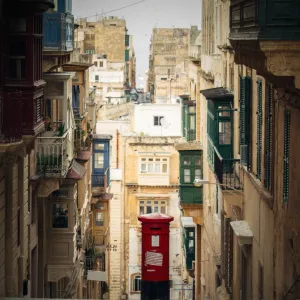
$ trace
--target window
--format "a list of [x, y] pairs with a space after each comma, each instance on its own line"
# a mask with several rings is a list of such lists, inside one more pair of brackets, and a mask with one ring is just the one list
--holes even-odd
[[283, 174], [283, 198], [284, 202], [288, 202], [289, 194], [289, 157], [290, 149], [289, 151], [290, 145], [290, 111], [287, 109], [285, 109], [284, 114], [284, 154], [283, 169], [284, 167]]
[[157, 213], [166, 214], [167, 212], [167, 201], [163, 200], [140, 200], [139, 203], [139, 214], [141, 215], [146, 214]]
[[98, 67], [96, 66], [98, 66], [98, 62], [96, 60], [94, 63], [94, 66]]
[[95, 50], [93, 48], [91, 51], [91, 54], [95, 54]]
[[257, 99], [258, 103], [257, 112], [257, 161], [256, 163], [257, 167], [256, 174], [257, 172], [257, 177], [260, 181], [261, 180], [262, 170], [262, 119], [263, 121], [262, 113], [263, 115], [262, 108], [262, 81], [258, 79], [257, 84]]
[[232, 131], [231, 126], [231, 121], [227, 121], [225, 122], [219, 122], [219, 145], [229, 145], [232, 143], [231, 140], [232, 139], [231, 136]]
[[202, 167], [200, 154], [198, 155], [183, 155], [181, 158], [181, 176], [180, 176], [182, 185], [183, 184], [193, 184], [194, 180], [197, 179], [202, 179]]
[[68, 204], [63, 203], [61, 204], [57, 203], [53, 203], [52, 208], [52, 228], [68, 228]]
[[11, 42], [10, 47], [9, 69], [9, 76], [10, 78], [14, 78], [21, 79], [26, 77], [26, 49], [27, 45], [25, 40], [17, 40]]
[[104, 65], [103, 61], [100, 61], [99, 63], [99, 67], [103, 67]]
[[135, 292], [140, 292], [141, 290], [141, 277], [140, 275], [136, 275], [133, 277], [132, 284], [132, 291]]
[[88, 49], [86, 49], [85, 53], [88, 54], [90, 53], [90, 50]]
[[168, 158], [158, 158], [154, 157], [156, 158], [141, 158], [140, 165], [140, 173], [158, 173], [167, 174], [168, 172]]
[[161, 120], [165, 117], [161, 116], [154, 116], [154, 126], [161, 126], [162, 125], [161, 122]]
[[99, 80], [99, 75], [95, 75], [95, 81], [98, 82]]
[[103, 169], [104, 167], [104, 153], [95, 153], [95, 168]]
[[105, 149], [105, 145], [103, 144], [97, 143], [99, 144], [94, 144], [94, 149], [97, 150], [104, 150]]
[[95, 217], [95, 225], [98, 226], [104, 226], [104, 212], [96, 212]]

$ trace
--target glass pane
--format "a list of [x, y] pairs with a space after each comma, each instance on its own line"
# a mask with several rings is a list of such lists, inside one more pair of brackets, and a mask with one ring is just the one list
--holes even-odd
[[62, 203], [63, 204], [54, 203], [52, 207], [52, 227], [55, 228], [68, 228], [68, 204]]
[[194, 232], [189, 231], [191, 232], [189, 232], [189, 237], [194, 237]]
[[199, 165], [197, 166], [201, 165], [201, 159], [199, 158], [195, 158], [195, 165]]
[[219, 106], [218, 108], [219, 112], [219, 116], [228, 117], [230, 117], [230, 107], [224, 106]]
[[190, 106], [189, 109], [189, 113], [196, 113], [196, 106]]
[[148, 214], [152, 213], [152, 207], [151, 206], [147, 206], [146, 209], [146, 214]]
[[192, 160], [188, 157], [185, 157], [183, 163], [185, 165], [190, 165], [191, 161]]
[[219, 144], [228, 145], [232, 144], [231, 143], [231, 122], [219, 122]]
[[190, 175], [190, 169], [184, 169], [184, 175]]
[[158, 204], [158, 201], [154, 201], [154, 204]]
[[161, 212], [162, 214], [166, 214], [166, 207], [165, 206], [161, 206]]
[[151, 201], [147, 201], [147, 204], [151, 204], [152, 202]]
[[144, 163], [142, 163], [141, 166], [141, 173], [146, 173], [147, 172], [146, 168], [146, 164]]
[[184, 182], [186, 183], [190, 183], [191, 181], [191, 180], [190, 176], [184, 176]]
[[149, 158], [148, 161], [153, 162], [153, 158]]
[[201, 176], [202, 178], [201, 174], [201, 170], [199, 169], [195, 169], [195, 179], [202, 179]]
[[104, 210], [104, 203], [99, 203], [99, 202], [95, 204], [95, 208], [97, 209]]
[[139, 214], [141, 215], [145, 214], [145, 211], [144, 206], [140, 206], [140, 209]]
[[97, 212], [95, 216], [95, 225], [98, 226], [104, 226], [104, 213], [102, 212]]
[[104, 150], [104, 144], [94, 144], [95, 150]]
[[148, 166], [148, 171], [149, 173], [153, 173], [154, 171], [153, 164], [149, 163]]
[[194, 252], [194, 240], [189, 240], [188, 247], [188, 252], [191, 252], [189, 253]]
[[163, 164], [162, 167], [162, 173], [167, 173], [167, 164]]
[[154, 213], [158, 213], [159, 211], [159, 207], [158, 206], [154, 206], [154, 211], [153, 209]]
[[190, 128], [191, 130], [195, 130], [196, 122], [196, 117], [197, 116], [194, 115], [190, 116]]
[[155, 164], [155, 173], [160, 173], [160, 164]]
[[99, 168], [103, 169], [104, 167], [104, 153], [95, 153], [95, 168]]
[[160, 158], [156, 158], [155, 161], [159, 162], [160, 160]]
[[161, 205], [163, 205], [167, 203], [165, 201], [161, 201]]

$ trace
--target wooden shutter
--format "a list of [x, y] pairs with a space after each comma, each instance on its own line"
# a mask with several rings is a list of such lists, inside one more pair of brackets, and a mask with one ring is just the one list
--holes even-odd
[[290, 111], [287, 109], [285, 109], [284, 114], [284, 161], [283, 188], [283, 198], [284, 202], [288, 202], [289, 192], [289, 166], [290, 138]]
[[271, 190], [272, 186], [272, 159], [273, 137], [273, 88], [272, 84], [268, 83], [267, 88], [266, 111], [266, 130], [265, 147], [266, 151], [265, 152], [265, 175], [264, 186], [269, 190]]
[[251, 121], [250, 117], [251, 109], [251, 82], [252, 82], [250, 77], [240, 77], [240, 143], [241, 149], [243, 146], [245, 151], [241, 151], [241, 158], [244, 162], [248, 169], [250, 168], [250, 155], [251, 135], [251, 125], [250, 127]]
[[262, 166], [262, 124], [263, 120], [262, 113], [263, 115], [262, 108], [262, 81], [258, 79], [257, 84], [257, 102], [258, 100], [257, 109], [257, 159], [256, 163], [257, 169], [257, 177], [260, 181], [261, 180]]

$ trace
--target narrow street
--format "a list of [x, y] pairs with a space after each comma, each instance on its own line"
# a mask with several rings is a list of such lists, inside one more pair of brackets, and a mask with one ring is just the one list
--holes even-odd
[[178, 0], [110, 0], [0, 0], [0, 299], [92, 299], [127, 300], [300, 300], [300, 201], [300, 162], [297, 152], [300, 147], [300, 0], [192, 0], [185, 2]]

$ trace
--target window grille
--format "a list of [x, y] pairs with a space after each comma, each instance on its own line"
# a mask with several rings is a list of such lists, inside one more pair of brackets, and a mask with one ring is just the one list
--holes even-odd
[[290, 112], [287, 108], [284, 112], [284, 165], [283, 184], [283, 198], [284, 202], [288, 202], [289, 194], [289, 163], [290, 143]]
[[265, 143], [266, 147], [265, 160], [265, 175], [264, 186], [269, 190], [271, 190], [272, 184], [272, 158], [273, 136], [273, 88], [272, 84], [269, 83], [267, 86], [267, 90], [266, 109], [267, 109], [266, 114], [266, 136]]
[[262, 107], [262, 81], [258, 79], [257, 84], [257, 99], [258, 103], [257, 108], [257, 162], [256, 160], [257, 169], [256, 171], [258, 180], [261, 180], [262, 168], [262, 124], [263, 120], [262, 115], [263, 114]]

